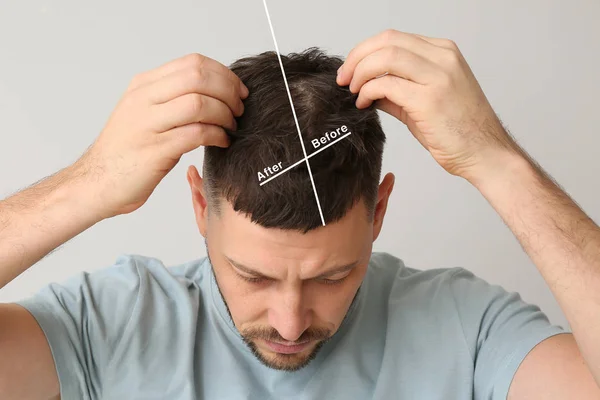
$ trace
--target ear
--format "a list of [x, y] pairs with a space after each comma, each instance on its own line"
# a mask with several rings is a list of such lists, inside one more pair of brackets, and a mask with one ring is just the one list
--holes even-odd
[[377, 203], [375, 207], [373, 225], [373, 242], [377, 239], [382, 227], [383, 221], [387, 208], [388, 201], [393, 190], [395, 180], [395, 176], [391, 173], [387, 173], [379, 187], [378, 192]]
[[206, 237], [208, 214], [207, 202], [204, 190], [203, 181], [198, 172], [195, 166], [189, 166], [187, 173], [187, 179], [191, 190], [193, 207], [197, 224], [200, 232], [202, 236]]

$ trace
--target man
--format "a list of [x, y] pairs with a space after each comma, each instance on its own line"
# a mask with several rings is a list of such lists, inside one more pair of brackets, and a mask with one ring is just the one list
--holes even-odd
[[[388, 30], [357, 45], [343, 62], [313, 49], [282, 58], [309, 160], [304, 157], [275, 54], [267, 53], [239, 60], [229, 68], [201, 55], [188, 55], [134, 78], [97, 140], [76, 163], [0, 203], [0, 283], [4, 285], [55, 248], [97, 222], [138, 209], [185, 152], [205, 145], [204, 181], [193, 166], [188, 174], [197, 225], [206, 242], [209, 257], [166, 269], [158, 259], [135, 255], [119, 257], [115, 266], [92, 274], [82, 273], [62, 285], [51, 285], [30, 299], [0, 306], [0, 393], [2, 399], [45, 399], [60, 395], [64, 399], [592, 399], [600, 398], [600, 230], [513, 140], [500, 123], [456, 45], [452, 41]], [[380, 231], [394, 181], [392, 174], [379, 178], [384, 139], [375, 108], [399, 118], [445, 170], [472, 183], [504, 219], [551, 288], [573, 329], [572, 334], [550, 324], [538, 308], [460, 268], [421, 271], [407, 267], [394, 255], [370, 252]]]

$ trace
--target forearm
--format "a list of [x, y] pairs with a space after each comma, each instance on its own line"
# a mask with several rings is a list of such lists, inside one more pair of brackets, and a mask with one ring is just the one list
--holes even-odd
[[600, 303], [600, 229], [544, 171], [525, 157], [521, 156], [506, 156], [503, 168], [495, 168], [493, 172], [482, 174], [472, 182], [489, 202], [516, 236], [522, 246], [539, 270], [552, 291], [570, 324], [580, 350], [597, 382], [600, 384]]
[[84, 188], [84, 177], [77, 173], [76, 167], [69, 167], [0, 202], [0, 289], [9, 282], [44, 257], [53, 250], [102, 219], [93, 213], [89, 194]]

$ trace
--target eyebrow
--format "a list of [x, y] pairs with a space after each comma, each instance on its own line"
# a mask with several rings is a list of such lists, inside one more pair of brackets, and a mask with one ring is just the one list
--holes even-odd
[[[359, 261], [358, 260], [348, 264], [334, 267], [328, 271], [310, 279], [320, 279], [325, 278], [329, 276], [348, 271], [352, 270], [354, 268], [358, 265]], [[273, 280], [274, 278], [270, 277], [259, 272], [249, 267], [235, 261], [226, 256], [225, 257], [231, 265], [245, 273], [261, 278], [269, 279]]]

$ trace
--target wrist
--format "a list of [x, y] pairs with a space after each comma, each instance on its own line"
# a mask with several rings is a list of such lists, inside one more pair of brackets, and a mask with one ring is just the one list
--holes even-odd
[[85, 184], [82, 176], [73, 173], [72, 168], [68, 167], [44, 179], [22, 191], [0, 202], [0, 288], [37, 262], [50, 252], [103, 219], [92, 201], [93, 194], [88, 192], [89, 184]]
[[58, 172], [55, 176], [55, 180], [52, 184], [56, 186], [53, 196], [54, 200], [66, 205], [72, 212], [74, 217], [78, 219], [86, 225], [90, 226], [105, 219], [112, 217], [103, 208], [101, 194], [93, 190], [93, 179], [89, 173], [81, 166], [76, 163]]
[[518, 178], [522, 178], [524, 174], [534, 173], [535, 169], [532, 163], [523, 151], [512, 149], [504, 149], [482, 155], [483, 161], [464, 174], [463, 177], [481, 192], [485, 192], [492, 187], [507, 187]]

